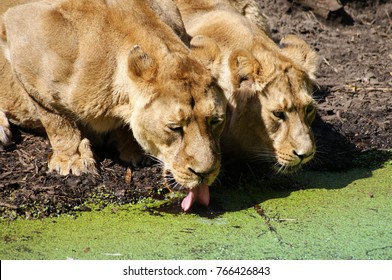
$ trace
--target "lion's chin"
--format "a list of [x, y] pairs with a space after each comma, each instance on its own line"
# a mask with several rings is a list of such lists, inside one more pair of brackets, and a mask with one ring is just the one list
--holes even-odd
[[188, 194], [183, 200], [181, 204], [182, 209], [186, 212], [189, 211], [192, 206], [195, 202], [205, 206], [208, 206], [210, 201], [209, 186], [207, 185], [200, 185], [196, 187], [191, 189], [190, 188]]
[[302, 168], [302, 164], [291, 165], [287, 164], [277, 163], [273, 166], [273, 168], [277, 173], [286, 175], [294, 173], [298, 171]]

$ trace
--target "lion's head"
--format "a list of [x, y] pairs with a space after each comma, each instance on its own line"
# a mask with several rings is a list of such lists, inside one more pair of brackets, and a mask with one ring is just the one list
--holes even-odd
[[312, 93], [314, 81], [314, 73], [316, 69], [316, 55], [303, 40], [295, 36], [291, 35], [280, 41], [282, 48], [279, 53], [273, 53], [253, 54], [244, 50], [237, 50], [232, 53], [229, 60], [234, 88], [234, 93], [232, 97], [232, 108], [228, 128], [230, 138], [224, 138], [229, 146], [238, 145], [245, 154], [256, 160], [271, 162], [279, 172], [289, 172], [310, 161], [315, 155], [316, 147], [311, 125], [315, 117], [316, 111], [316, 104], [312, 97]]
[[[196, 36], [191, 42], [194, 53], [203, 58], [212, 56], [221, 57], [221, 61], [204, 59], [204, 63], [213, 71], [218, 78], [229, 102], [227, 124], [222, 139], [224, 153], [231, 154], [246, 160], [252, 160], [272, 163], [279, 172], [289, 172], [310, 161], [315, 154], [316, 148], [311, 126], [316, 114], [316, 105], [312, 97], [312, 89], [316, 67], [316, 55], [303, 40], [295, 36], [291, 35], [281, 41], [281, 49], [277, 46], [265, 45], [254, 47], [251, 51], [244, 49], [237, 49], [226, 55], [221, 53], [219, 48], [213, 40], [205, 36]], [[270, 40], [266, 36], [264, 40]]]
[[195, 200], [207, 205], [209, 201], [199, 201], [209, 199], [207, 186], [211, 184], [218, 175], [220, 168], [220, 136], [223, 130], [225, 121], [226, 101], [222, 91], [215, 81], [202, 65], [190, 56], [175, 54], [168, 54], [158, 67], [154, 59], [143, 52], [140, 47], [136, 47], [131, 53], [129, 61], [129, 74], [143, 94], [131, 103], [135, 104], [130, 122], [134, 136], [143, 149], [159, 160], [163, 165], [169, 184], [175, 189], [189, 189], [192, 196], [183, 208], [187, 210]]

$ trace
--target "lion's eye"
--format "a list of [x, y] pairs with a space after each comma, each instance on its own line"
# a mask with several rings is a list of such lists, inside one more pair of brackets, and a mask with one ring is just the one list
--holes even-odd
[[178, 133], [182, 133], [183, 131], [183, 127], [181, 125], [175, 124], [168, 124], [167, 127], [172, 131]]
[[214, 117], [210, 119], [210, 125], [215, 126], [217, 126], [223, 123], [224, 122], [224, 118], [220, 117]]
[[274, 111], [273, 114], [275, 117], [281, 120], [285, 120], [285, 113], [282, 111]]

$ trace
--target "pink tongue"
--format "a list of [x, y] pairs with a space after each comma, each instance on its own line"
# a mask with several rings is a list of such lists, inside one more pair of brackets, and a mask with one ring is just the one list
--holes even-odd
[[188, 195], [184, 198], [181, 204], [181, 206], [184, 211], [188, 211], [195, 202], [196, 202], [205, 206], [208, 206], [210, 198], [209, 191], [209, 187], [206, 185], [201, 185], [197, 187], [190, 190]]

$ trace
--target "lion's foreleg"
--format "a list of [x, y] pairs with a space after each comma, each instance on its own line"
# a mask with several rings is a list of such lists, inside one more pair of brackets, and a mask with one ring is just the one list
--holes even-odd
[[82, 139], [81, 133], [76, 124], [76, 123], [60, 115], [51, 112], [37, 105], [37, 109], [41, 121], [44, 126], [54, 152], [49, 157], [48, 168], [49, 166], [49, 171], [56, 171], [62, 175], [66, 175], [70, 173], [77, 175], [84, 173], [97, 173], [94, 157], [91, 149], [89, 140], [86, 138]]

